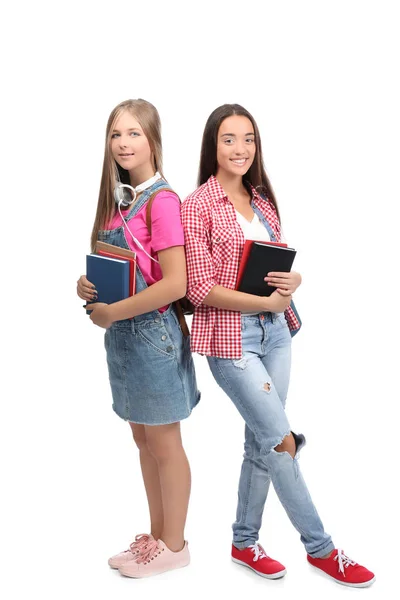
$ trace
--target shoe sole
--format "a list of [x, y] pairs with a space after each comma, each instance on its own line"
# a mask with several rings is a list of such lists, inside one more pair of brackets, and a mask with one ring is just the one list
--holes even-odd
[[155, 576], [171, 571], [177, 570], [189, 566], [190, 562], [190, 560], [187, 564], [174, 567], [170, 568], [160, 571], [147, 574], [133, 575], [128, 575], [124, 573], [119, 569], [119, 572], [121, 576], [136, 579], [145, 578]]
[[315, 566], [310, 563], [307, 563], [320, 574], [324, 576], [330, 580], [332, 580], [339, 584], [343, 585], [347, 587], [358, 587], [356, 588], [369, 587], [376, 579], [375, 575], [371, 580], [361, 583], [350, 583], [342, 581], [330, 575], [318, 567]]
[[247, 567], [260, 576], [269, 579], [276, 579], [284, 577], [287, 572], [286, 569], [283, 570], [273, 574], [265, 574], [258, 571], [246, 563], [237, 559], [231, 556], [231, 560], [235, 563]]

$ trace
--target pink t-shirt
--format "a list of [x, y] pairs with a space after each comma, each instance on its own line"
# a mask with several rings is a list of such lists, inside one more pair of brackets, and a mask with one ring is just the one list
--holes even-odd
[[[146, 223], [147, 202], [127, 224], [132, 233], [140, 242], [148, 254], [158, 260], [158, 251], [175, 246], [184, 246], [184, 236], [180, 211], [180, 201], [177, 195], [169, 191], [160, 191], [154, 199], [151, 209], [151, 239]], [[162, 272], [159, 264], [151, 260], [134, 242], [128, 230], [124, 226], [125, 236], [130, 249], [136, 253], [138, 265], [148, 286], [162, 279]], [[122, 220], [118, 210], [110, 223], [108, 229], [114, 229], [122, 225]], [[121, 212], [125, 216], [129, 214], [131, 207]], [[163, 311], [168, 307], [164, 307], [158, 310]]]

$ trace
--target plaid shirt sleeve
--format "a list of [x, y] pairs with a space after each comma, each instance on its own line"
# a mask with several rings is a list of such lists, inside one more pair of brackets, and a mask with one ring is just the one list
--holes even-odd
[[188, 281], [187, 296], [194, 306], [199, 306], [210, 291], [217, 283], [215, 276], [215, 272], [209, 246], [208, 230], [206, 226], [198, 204], [197, 199], [188, 197], [182, 204], [182, 220], [184, 229], [187, 264], [187, 277]]

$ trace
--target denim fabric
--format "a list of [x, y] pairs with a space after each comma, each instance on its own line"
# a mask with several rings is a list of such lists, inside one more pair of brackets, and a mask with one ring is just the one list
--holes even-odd
[[[105, 344], [114, 411], [122, 418], [131, 422], [152, 425], [158, 425], [176, 422], [188, 417], [200, 399], [190, 347], [190, 337], [183, 336], [174, 306], [170, 305], [166, 311], [161, 313], [156, 310], [128, 319], [115, 322], [105, 333]], [[99, 231], [98, 239], [123, 248], [129, 249], [126, 237], [125, 228], [122, 226], [112, 230]], [[161, 190], [169, 186], [164, 180], [160, 180], [143, 192], [125, 219], [128, 223], [143, 206], [151, 194], [157, 189]], [[138, 264], [136, 270], [136, 294], [148, 287]]]
[[245, 451], [239, 484], [237, 514], [233, 529], [233, 544], [240, 549], [257, 542], [262, 522], [262, 516], [271, 479], [278, 496], [292, 523], [300, 534], [306, 550], [311, 556], [320, 557], [330, 552], [334, 547], [330, 536], [325, 532], [300, 471], [298, 462], [299, 452], [306, 442], [303, 435], [293, 434], [296, 442], [296, 454], [294, 459], [286, 452], [278, 452], [274, 449], [291, 431], [285, 409], [290, 373], [291, 351], [291, 337], [284, 314], [261, 313], [257, 315], [242, 316], [243, 356], [237, 360], [207, 357], [214, 378], [234, 403], [245, 421]]

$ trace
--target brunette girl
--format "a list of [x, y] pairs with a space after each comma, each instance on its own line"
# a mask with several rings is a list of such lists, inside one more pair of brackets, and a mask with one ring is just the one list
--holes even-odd
[[271, 480], [280, 500], [306, 549], [308, 561], [340, 583], [352, 586], [369, 586], [374, 580], [374, 574], [356, 563], [335, 547], [316, 510], [299, 469], [298, 454], [305, 441], [304, 435], [293, 433], [284, 409], [290, 377], [291, 338], [299, 330], [301, 323], [291, 298], [302, 281], [297, 272], [269, 272], [264, 280], [276, 290], [268, 297], [247, 294], [235, 290], [236, 278], [245, 239], [281, 242], [280, 218], [276, 200], [263, 165], [260, 135], [255, 121], [248, 111], [236, 104], [219, 106], [210, 116], [204, 130], [199, 171], [199, 188], [184, 201], [182, 212], [185, 235], [188, 276], [188, 297], [195, 306], [192, 330], [192, 350], [206, 355], [214, 378], [234, 403], [245, 421], [245, 452], [239, 484], [236, 520], [233, 526], [232, 560], [249, 568], [264, 577], [273, 579], [286, 575], [285, 566], [268, 556], [258, 541], [264, 507]]

